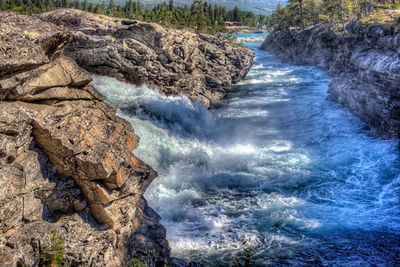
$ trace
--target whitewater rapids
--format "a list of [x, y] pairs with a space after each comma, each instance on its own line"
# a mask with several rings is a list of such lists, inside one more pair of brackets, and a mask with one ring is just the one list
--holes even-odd
[[395, 141], [379, 139], [362, 122], [345, 109], [326, 100], [330, 78], [326, 73], [313, 67], [302, 67], [283, 64], [266, 52], [257, 49], [261, 44], [253, 42], [246, 44], [257, 52], [255, 63], [247, 78], [234, 87], [228, 95], [228, 104], [222, 108], [207, 110], [199, 103], [193, 103], [183, 96], [165, 97], [145, 87], [138, 88], [107, 77], [96, 77], [91, 85], [107, 96], [107, 101], [116, 108], [121, 116], [131, 122], [140, 139], [140, 146], [133, 152], [154, 168], [160, 174], [147, 191], [145, 196], [151, 205], [163, 218], [161, 222], [167, 229], [167, 236], [174, 256], [203, 263], [208, 266], [222, 266], [231, 264], [250, 254], [252, 265], [295, 265], [299, 266], [320, 265], [359, 266], [379, 265], [392, 266], [399, 262], [400, 248], [400, 175], [399, 152]]

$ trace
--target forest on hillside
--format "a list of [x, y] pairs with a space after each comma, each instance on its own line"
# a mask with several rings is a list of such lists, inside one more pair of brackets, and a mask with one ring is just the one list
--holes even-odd
[[267, 26], [277, 29], [286, 29], [290, 27], [305, 27], [317, 24], [323, 22], [335, 23], [344, 27], [345, 22], [356, 20], [367, 22], [371, 24], [391, 23], [396, 20], [400, 14], [400, 10], [395, 11], [400, 8], [400, 1], [396, 0], [289, 0], [287, 6], [283, 7], [279, 4], [273, 14], [267, 18]]
[[86, 0], [81, 1], [59, 0], [0, 0], [0, 10], [10, 10], [26, 14], [36, 14], [50, 11], [62, 8], [73, 8], [81, 10], [115, 17], [142, 20], [148, 22], [154, 22], [167, 27], [178, 28], [192, 28], [199, 32], [206, 32], [210, 33], [218, 31], [225, 31], [225, 21], [240, 21], [245, 26], [255, 27], [266, 24], [266, 16], [262, 15], [257, 15], [248, 11], [243, 11], [236, 7], [232, 10], [228, 10], [224, 7], [210, 4], [201, 0], [194, 0], [191, 6], [175, 6], [173, 0], [170, 0], [168, 3], [164, 2], [152, 8], [143, 8], [142, 2], [130, 0], [123, 5], [118, 5], [112, 0], [107, 3], [97, 4], [90, 3]]
[[[207, 0], [207, 2], [213, 5], [224, 6], [227, 10], [231, 10], [237, 7], [244, 11], [250, 11], [258, 15], [258, 14], [269, 15], [275, 10], [278, 3], [281, 3], [281, 5], [286, 5], [288, 0]], [[148, 8], [152, 8], [165, 1], [166, 0], [141, 0], [143, 7]], [[174, 4], [178, 6], [191, 6], [193, 0], [174, 0]], [[89, 2], [96, 3], [100, 3], [104, 0], [89, 0]], [[124, 3], [127, 0], [114, 0], [118, 4]]]

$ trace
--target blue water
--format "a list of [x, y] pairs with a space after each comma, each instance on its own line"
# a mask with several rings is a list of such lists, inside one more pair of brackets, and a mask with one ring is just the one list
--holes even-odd
[[394, 266], [400, 264], [400, 171], [399, 152], [395, 141], [381, 139], [370, 132], [362, 122], [345, 109], [326, 100], [330, 78], [326, 73], [313, 67], [294, 66], [283, 64], [266, 52], [258, 50], [260, 43], [247, 43], [249, 47], [257, 52], [254, 66], [245, 79], [228, 94], [228, 104], [220, 109], [206, 110], [198, 103], [192, 103], [185, 97], [164, 97], [144, 87], [139, 88], [104, 77], [96, 77], [93, 83], [96, 88], [107, 96], [110, 103], [117, 108], [119, 114], [131, 122], [140, 138], [139, 148], [133, 152], [152, 166], [160, 174], [145, 194], [150, 204], [161, 216], [174, 256], [203, 263], [208, 266], [226, 266], [249, 259], [252, 266], [319, 266]]
[[230, 35], [230, 37], [237, 38], [245, 37], [256, 38], [263, 37], [267, 37], [269, 33], [265, 32], [267, 33], [258, 33], [242, 34], [234, 34]]

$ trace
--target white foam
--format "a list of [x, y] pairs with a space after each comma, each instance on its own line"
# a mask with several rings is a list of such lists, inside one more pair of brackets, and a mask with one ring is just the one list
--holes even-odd
[[[347, 112], [324, 101], [330, 77], [320, 71], [310, 67], [287, 67], [275, 61], [271, 66], [266, 62], [257, 63], [237, 90], [230, 94], [229, 105], [219, 110], [209, 111], [183, 96], [165, 97], [145, 87], [138, 88], [109, 78], [95, 77], [93, 85], [108, 97], [108, 101], [118, 109], [119, 114], [131, 122], [136, 132], [141, 137], [139, 147], [133, 152], [154, 168], [160, 174], [150, 186], [145, 195], [151, 206], [161, 214], [174, 255], [190, 260], [195, 254], [201, 258], [228, 257], [246, 247], [256, 247], [259, 257], [283, 253], [298, 245], [307, 248], [306, 242], [320, 242], [313, 234], [338, 233], [343, 229], [355, 232], [359, 229], [370, 231], [400, 230], [399, 193], [400, 183], [398, 158], [395, 142], [377, 140], [359, 133], [362, 123]], [[259, 55], [258, 62], [263, 56], [268, 60], [272, 60], [267, 54]]]

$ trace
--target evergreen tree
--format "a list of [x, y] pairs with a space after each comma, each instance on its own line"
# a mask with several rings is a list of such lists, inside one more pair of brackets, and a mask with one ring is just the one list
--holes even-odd
[[[135, 19], [139, 19], [147, 21], [153, 21], [169, 27], [175, 27], [179, 26], [188, 27], [192, 27], [198, 32], [213, 32], [217, 28], [223, 31], [224, 20], [233, 20], [234, 16], [238, 20], [242, 20], [245, 25], [256, 26], [263, 17], [257, 16], [250, 12], [245, 12], [241, 11], [237, 8], [229, 12], [223, 7], [217, 5], [213, 6], [210, 4], [201, 0], [195, 0], [190, 8], [186, 5], [182, 7], [175, 7], [173, 0], [159, 4], [152, 9], [143, 9], [139, 1], [130, 0], [126, 1], [124, 5], [116, 5], [114, 0], [110, 0], [106, 5], [106, 2], [94, 5], [86, 0], [73, 0], [71, 3], [70, 0], [0, 0], [0, 9], [12, 10], [28, 14], [34, 14], [51, 10], [68, 7], [96, 13], [125, 18]], [[313, 0], [304, 0], [308, 2]]]
[[114, 14], [116, 10], [116, 6], [114, 0], [110, 0], [109, 3], [108, 8], [106, 14], [107, 12], [107, 15], [113, 16], [113, 14]]
[[172, 12], [173, 12], [174, 8], [174, 5], [173, 0], [169, 0], [169, 11]]
[[204, 18], [203, 11], [203, 4], [202, 0], [194, 0], [192, 5], [191, 8], [191, 14], [192, 24], [197, 32], [203, 31], [206, 25]]
[[54, 2], [53, 0], [48, 0], [47, 3], [47, 10], [49, 11], [54, 10], [55, 7]]
[[91, 3], [89, 3], [88, 6], [87, 11], [90, 12], [94, 12], [95, 6]]
[[70, 0], [63, 0], [62, 5], [63, 3], [63, 7], [68, 8], [70, 7]]
[[263, 27], [261, 26], [264, 26], [266, 23], [266, 16], [264, 15], [258, 15], [258, 18], [259, 26]]
[[332, 21], [338, 21], [343, 23], [343, 28], [344, 26], [344, 22], [349, 16], [349, 12], [348, 5], [346, 0], [324, 0], [323, 3], [326, 14], [330, 19]]
[[74, 8], [80, 10], [82, 10], [82, 7], [80, 1], [75, 1], [74, 4]]
[[233, 11], [233, 19], [234, 21], [238, 21], [240, 20], [239, 15], [239, 9], [236, 5]]
[[208, 10], [207, 12], [210, 23], [210, 25], [214, 26], [215, 25], [215, 21], [214, 12], [213, 8], [211, 4], [208, 5]]
[[138, 0], [136, 3], [136, 7], [135, 14], [140, 15], [142, 14], [142, 7], [140, 2]]
[[84, 11], [88, 11], [88, 0], [84, 0], [82, 4], [82, 10]]

